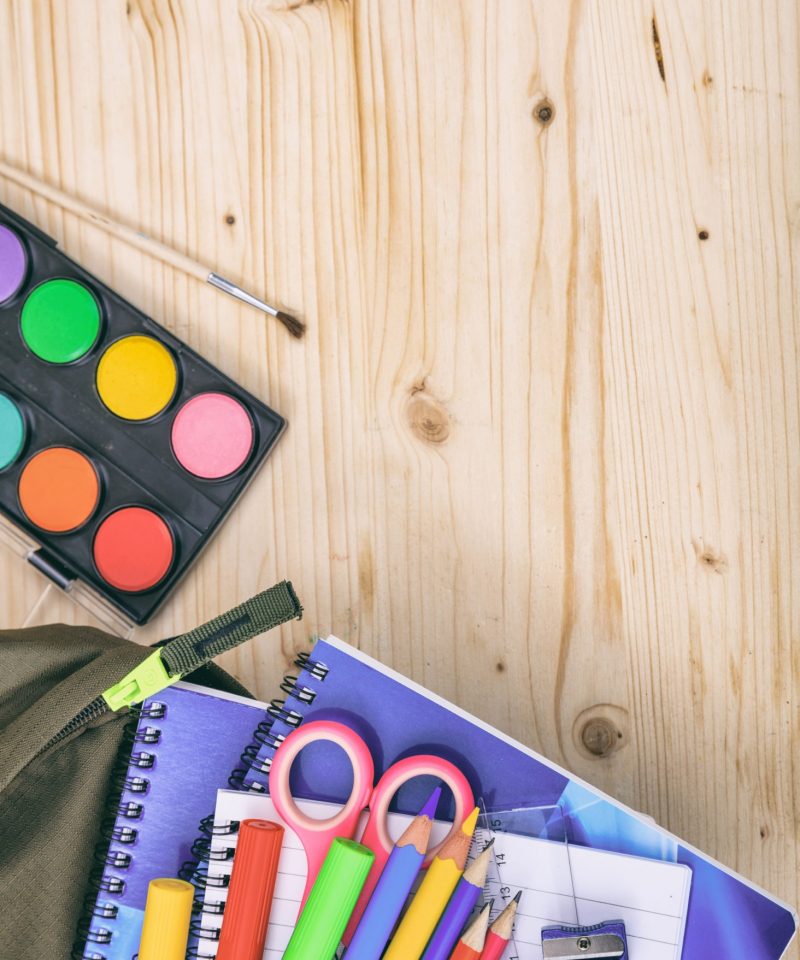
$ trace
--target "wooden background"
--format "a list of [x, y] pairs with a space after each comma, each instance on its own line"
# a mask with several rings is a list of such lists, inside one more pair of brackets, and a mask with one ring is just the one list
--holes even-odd
[[[159, 616], [136, 636], [145, 643], [192, 626], [284, 576], [293, 580], [306, 607], [306, 620], [248, 645], [225, 664], [263, 697], [270, 697], [292, 656], [316, 632], [334, 632], [537, 748], [791, 902], [798, 897], [800, 608], [800, 394], [798, 379], [800, 240], [800, 19], [796, 0], [471, 0], [268, 2], [264, 0], [0, 0], [0, 155], [302, 314], [309, 324], [305, 341], [294, 341], [276, 324], [1, 180], [0, 198], [49, 231], [69, 253], [289, 418], [290, 430], [223, 530]], [[13, 556], [1, 557], [3, 626], [88, 619]]]

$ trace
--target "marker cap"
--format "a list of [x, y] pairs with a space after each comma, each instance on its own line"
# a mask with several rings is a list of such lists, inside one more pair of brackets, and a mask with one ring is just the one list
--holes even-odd
[[245, 819], [240, 825], [238, 839], [217, 953], [217, 960], [261, 960], [263, 953], [285, 828], [275, 822], [259, 819]]
[[336, 838], [332, 843], [284, 954], [282, 960], [331, 960], [340, 943], [344, 931], [374, 860], [374, 853], [366, 847], [351, 840]]
[[188, 882], [170, 878], [153, 879], [149, 884], [142, 933], [138, 956], [139, 960], [184, 960], [188, 938], [194, 892], [194, 887]]

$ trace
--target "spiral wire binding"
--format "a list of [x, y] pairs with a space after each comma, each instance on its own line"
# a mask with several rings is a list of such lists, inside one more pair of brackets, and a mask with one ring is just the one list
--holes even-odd
[[[90, 873], [81, 918], [78, 924], [76, 941], [71, 953], [73, 960], [107, 960], [107, 955], [100, 949], [110, 944], [113, 934], [108, 922], [117, 919], [119, 907], [104, 897], [123, 895], [126, 878], [118, 874], [130, 868], [134, 858], [138, 829], [135, 822], [141, 818], [144, 808], [142, 800], [149, 790], [149, 779], [137, 772], [151, 769], [155, 762], [154, 746], [160, 741], [161, 729], [149, 725], [141, 727], [142, 720], [162, 720], [166, 713], [166, 705], [155, 700], [130, 709], [130, 720], [126, 723], [116, 762], [112, 771], [106, 810], [101, 821], [100, 836], [93, 854], [94, 863]], [[131, 793], [136, 799], [122, 799], [125, 793]], [[115, 849], [111, 844], [118, 844], [131, 849]]]
[[[303, 721], [304, 714], [287, 701], [293, 700], [299, 705], [310, 705], [317, 695], [316, 690], [301, 684], [298, 676], [286, 674], [279, 687], [286, 697], [273, 699], [268, 706], [266, 718], [260, 722], [253, 732], [251, 740], [240, 756], [241, 766], [233, 770], [227, 781], [232, 789], [242, 791], [265, 792], [265, 787], [258, 781], [245, 782], [249, 774], [268, 776], [273, 756], [262, 756], [265, 749], [274, 753], [288, 734], [273, 733], [272, 728], [278, 721], [294, 729]], [[231, 836], [238, 833], [239, 821], [216, 825], [212, 814], [200, 822], [200, 834], [192, 846], [192, 853], [197, 859], [184, 862], [178, 875], [193, 884], [197, 892], [193, 906], [194, 917], [190, 927], [190, 941], [186, 956], [192, 960], [200, 960], [204, 956], [199, 951], [199, 940], [214, 941], [219, 940], [219, 929], [203, 926], [202, 916], [223, 914], [225, 903], [205, 903], [202, 892], [209, 886], [228, 887], [229, 875], [209, 875], [208, 867], [212, 858], [215, 862], [230, 861], [233, 857], [236, 847], [228, 846], [211, 851], [212, 836]], [[293, 665], [316, 680], [324, 681], [329, 671], [327, 665], [312, 659], [308, 652], [300, 652]]]

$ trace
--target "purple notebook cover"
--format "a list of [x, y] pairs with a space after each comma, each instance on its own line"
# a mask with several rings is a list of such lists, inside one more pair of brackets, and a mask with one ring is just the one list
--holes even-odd
[[[796, 931], [796, 917], [789, 908], [665, 831], [501, 733], [334, 638], [319, 641], [297, 679], [283, 688], [288, 694], [286, 705], [307, 719], [334, 719], [353, 727], [368, 743], [374, 758], [376, 779], [395, 761], [413, 753], [428, 752], [448, 758], [462, 770], [488, 810], [506, 810], [521, 807], [561, 805], [571, 841], [586, 846], [684, 864], [694, 871], [682, 960], [779, 960]], [[345, 802], [353, 779], [344, 754], [327, 744], [309, 745], [293, 764], [291, 782], [295, 796]], [[402, 788], [393, 804], [401, 812], [415, 814], [433, 787], [421, 778]], [[274, 750], [263, 746], [245, 779], [246, 788], [267, 790], [270, 757]], [[294, 729], [278, 718], [269, 732], [277, 743]]]
[[[251, 740], [253, 731], [265, 717], [266, 704], [183, 683], [168, 688], [145, 702], [146, 709], [157, 703], [165, 705], [162, 717], [140, 719], [137, 730], [141, 734], [146, 726], [159, 731], [157, 743], [136, 742], [133, 750], [150, 752], [156, 757], [152, 768], [129, 767], [128, 776], [145, 778], [149, 781], [145, 794], [124, 790], [120, 807], [130, 802], [142, 805], [141, 816], [131, 819], [118, 812], [114, 828], [131, 827], [137, 831], [135, 842], [128, 844], [112, 841], [108, 857], [131, 855], [129, 866], [107, 865], [104, 871], [105, 886], [96, 902], [98, 907], [117, 908], [115, 917], [93, 917], [91, 928], [102, 939], [88, 941], [83, 956], [92, 960], [129, 960], [138, 950], [148, 885], [152, 878], [177, 876], [183, 862], [194, 859], [191, 848], [198, 833], [198, 824], [215, 806], [217, 788], [228, 787], [228, 777], [240, 761], [241, 750]], [[117, 881], [125, 884], [120, 893], [110, 892]]]

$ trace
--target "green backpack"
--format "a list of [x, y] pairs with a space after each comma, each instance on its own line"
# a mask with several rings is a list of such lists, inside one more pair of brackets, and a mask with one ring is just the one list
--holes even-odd
[[[119, 752], [124, 750], [128, 708], [114, 712], [102, 695], [154, 654], [153, 650], [96, 629], [61, 625], [0, 631], [0, 905], [0, 956], [21, 960], [66, 960], [72, 950], [83, 953], [77, 926], [89, 891], [87, 869], [102, 842], [102, 816], [114, 787], [113, 774]], [[247, 696], [249, 692], [224, 671], [208, 662], [215, 656], [264, 631], [302, 615], [302, 608], [290, 583], [284, 581], [195, 630], [159, 644], [160, 658], [170, 681], [182, 677], [199, 684]], [[137, 693], [126, 688], [126, 700]]]

